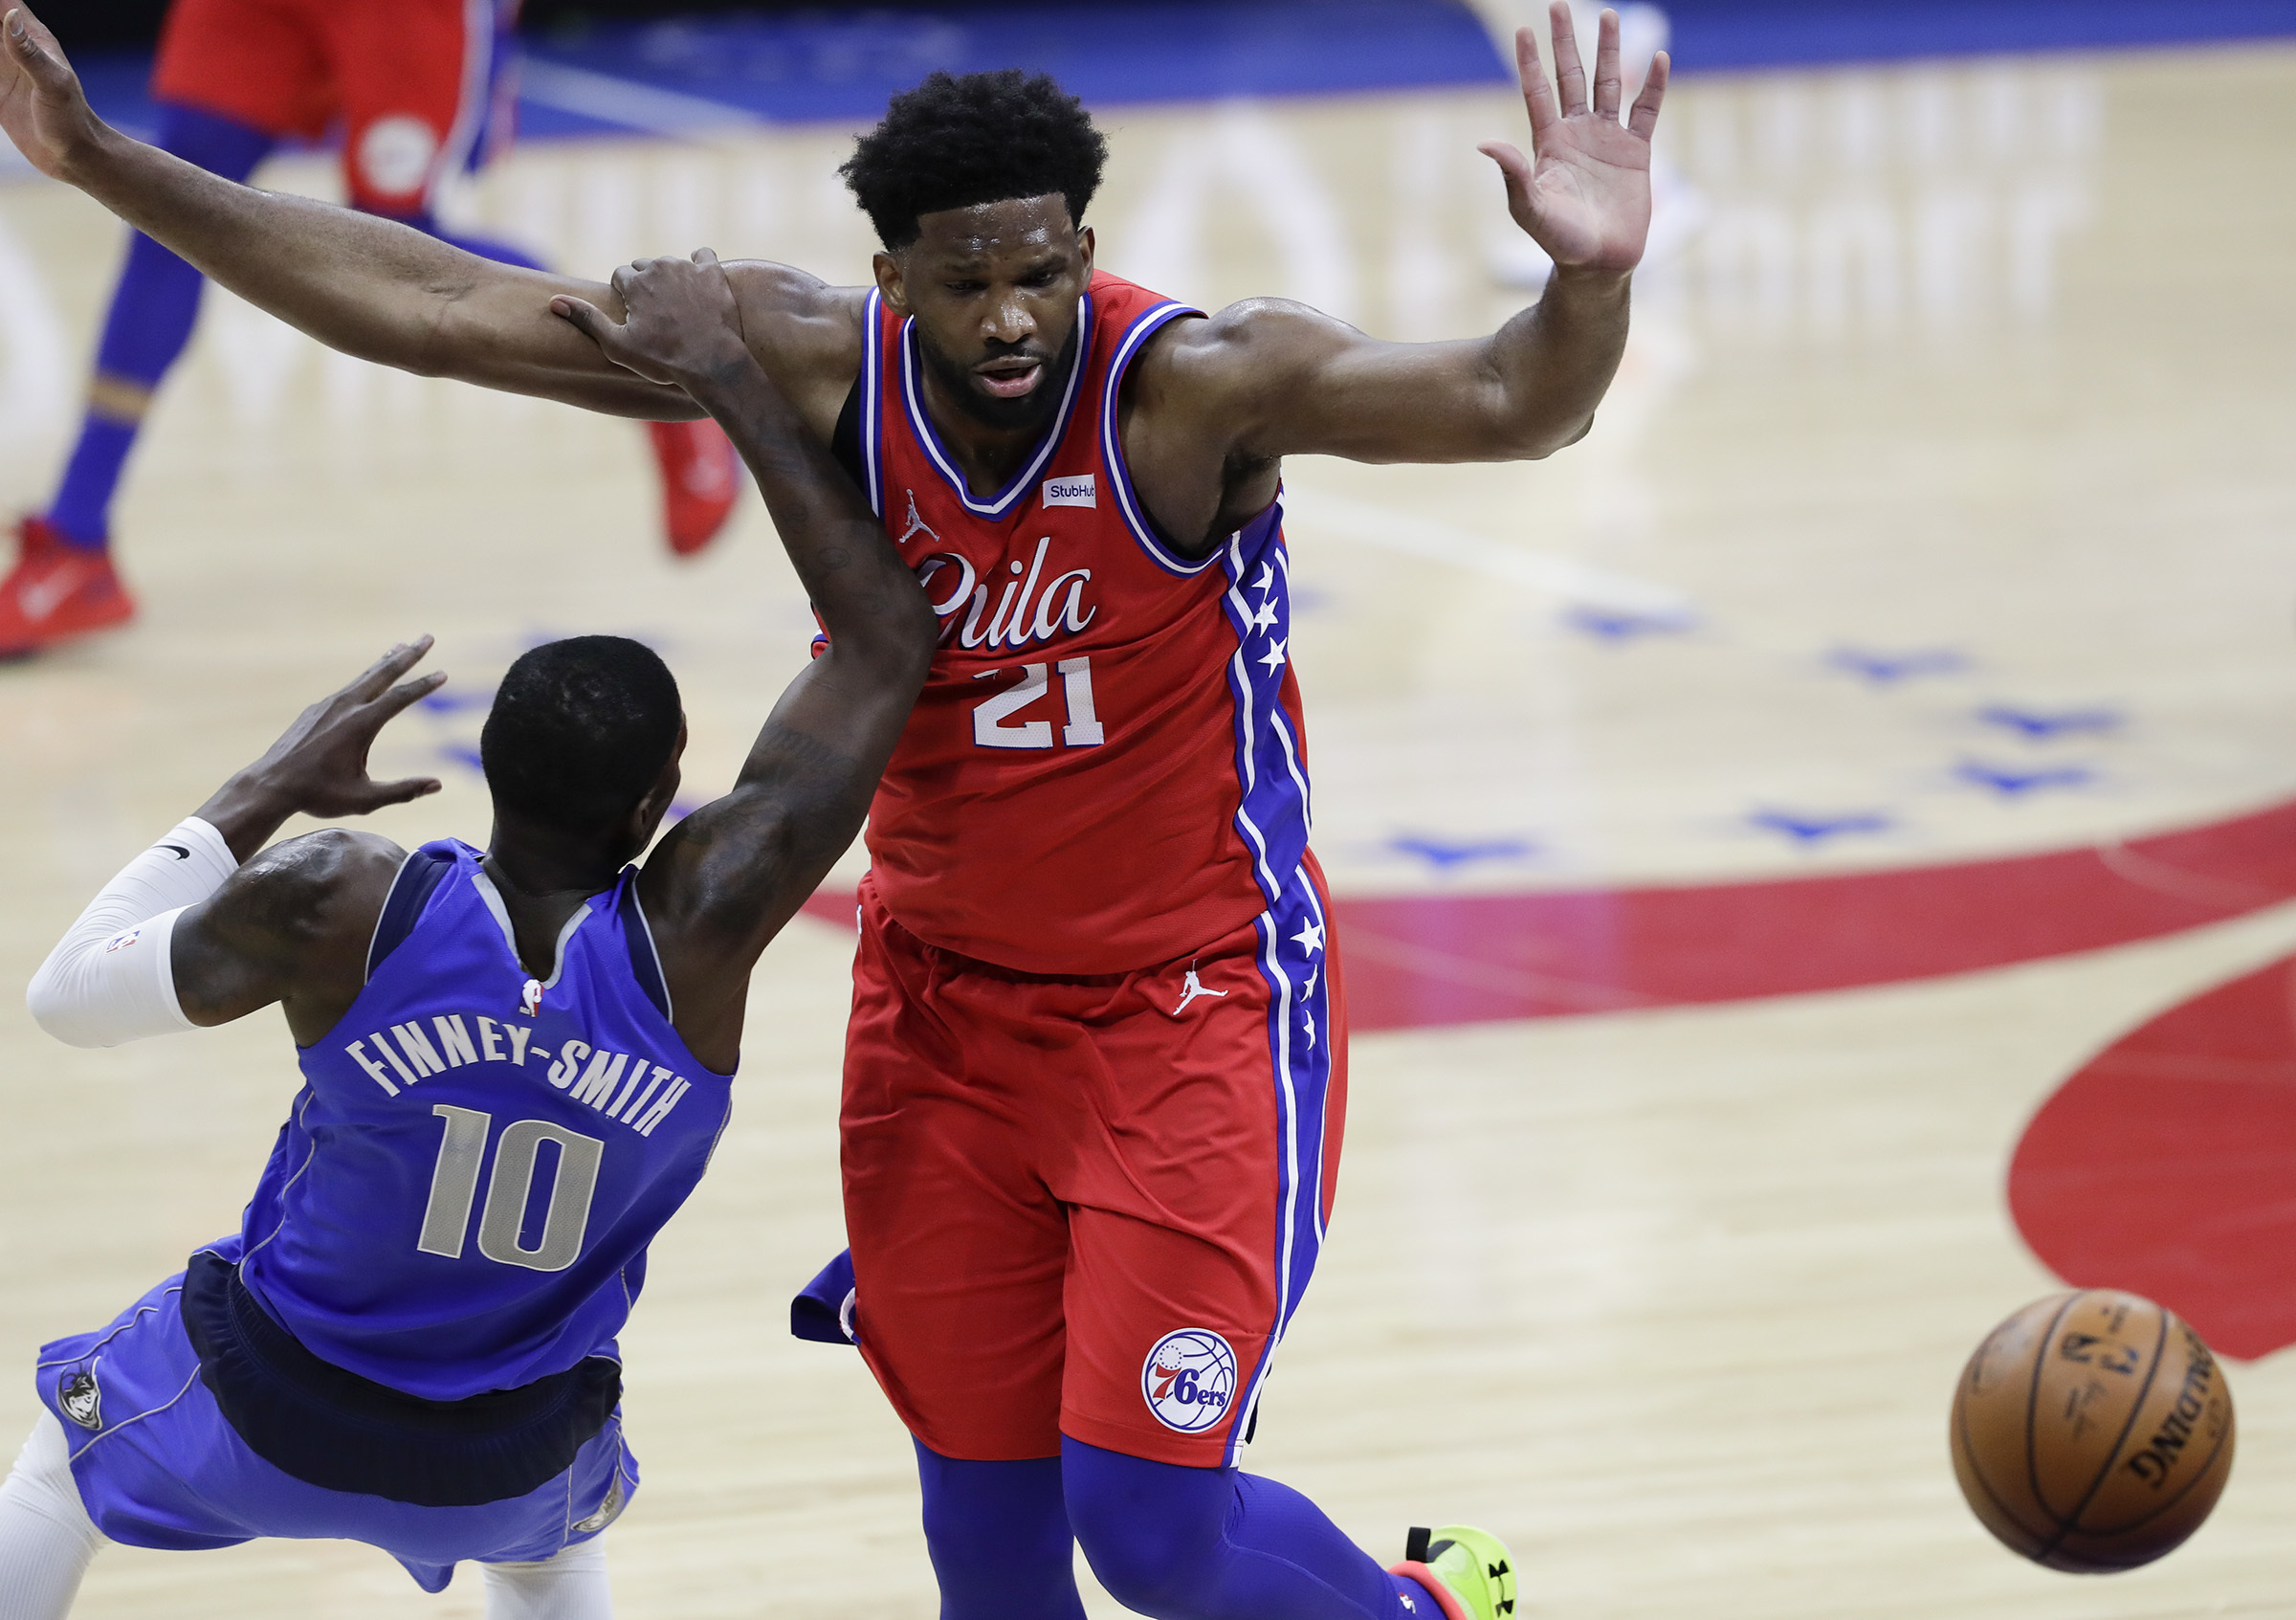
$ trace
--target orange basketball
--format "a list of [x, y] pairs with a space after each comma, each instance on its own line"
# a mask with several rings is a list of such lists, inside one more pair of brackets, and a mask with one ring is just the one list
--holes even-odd
[[2235, 1451], [2235, 1409], [2222, 1369], [2196, 1332], [2175, 1315], [2134, 1294], [2088, 1289], [2041, 1299], [2007, 1319], [1981, 1343], [1962, 1372], [1953, 1403], [1950, 1444], [1957, 1480], [1976, 1516], [2004, 1545], [2040, 1564], [2073, 1573], [2128, 1569], [2156, 1560], [2183, 1542], [2210, 1514], [2228, 1477]]

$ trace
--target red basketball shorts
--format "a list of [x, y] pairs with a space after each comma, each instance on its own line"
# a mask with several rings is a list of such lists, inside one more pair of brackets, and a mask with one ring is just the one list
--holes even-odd
[[924, 1445], [953, 1459], [1007, 1460], [1057, 1455], [1061, 1435], [1135, 1456], [1196, 1467], [1235, 1462], [1270, 1357], [1312, 1273], [1329, 1213], [1344, 1115], [1344, 1005], [1328, 941], [1319, 874], [1303, 864], [1278, 904], [1192, 958], [1127, 974], [1064, 980], [1006, 970], [921, 942], [887, 915], [865, 878], [842, 1111], [844, 1186], [860, 1348], [901, 1418]]
[[427, 207], [439, 179], [466, 161], [486, 111], [495, 42], [493, 0], [174, 0], [163, 31], [152, 84], [155, 99], [207, 111], [278, 137], [316, 138], [342, 122], [346, 189], [355, 207], [402, 214]]

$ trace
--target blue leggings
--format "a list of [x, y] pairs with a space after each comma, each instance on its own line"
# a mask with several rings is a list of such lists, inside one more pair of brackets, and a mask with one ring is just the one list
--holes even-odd
[[1157, 1620], [1440, 1620], [1440, 1610], [1418, 1584], [1387, 1573], [1296, 1491], [1237, 1470], [1190, 1468], [1152, 1462], [1064, 1438], [1060, 1457], [1010, 1462], [969, 1462], [945, 1458], [917, 1444], [927, 1542], [942, 1595], [941, 1620], [1083, 1620], [1073, 1571], [1073, 1545], [1081, 1545], [1096, 1578], [1118, 1603]]
[[[185, 260], [141, 233], [132, 234], [127, 256], [106, 320], [96, 357], [99, 382], [116, 385], [92, 405], [47, 516], [65, 542], [93, 549], [107, 540], [109, 508], [141, 421], [141, 407], [122, 402], [117, 388], [154, 389], [187, 346], [195, 323], [205, 278]], [[244, 182], [276, 144], [275, 138], [256, 129], [186, 106], [164, 103], [157, 144], [162, 149], [232, 181]], [[443, 233], [427, 211], [395, 218], [482, 256], [534, 268], [533, 259], [497, 242]]]

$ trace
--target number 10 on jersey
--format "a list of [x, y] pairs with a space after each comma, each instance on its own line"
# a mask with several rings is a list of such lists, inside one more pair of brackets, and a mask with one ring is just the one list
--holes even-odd
[[[1027, 719], [1011, 724], [1008, 721], [1048, 696], [1051, 672], [1059, 674], [1067, 719], [1060, 731], [1060, 742], [1067, 746], [1097, 746], [1105, 743], [1104, 727], [1095, 713], [1090, 656], [1060, 659], [1056, 665], [1039, 661], [1022, 665], [1023, 680], [981, 701], [973, 710], [974, 742], [980, 746], [1017, 749], [1048, 749], [1055, 745], [1050, 719]], [[982, 672], [973, 678], [985, 681], [1007, 674], [1004, 668]]]

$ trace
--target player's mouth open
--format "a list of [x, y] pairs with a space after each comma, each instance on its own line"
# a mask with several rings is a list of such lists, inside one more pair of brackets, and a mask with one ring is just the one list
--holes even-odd
[[1032, 391], [1043, 375], [1044, 366], [1040, 360], [997, 360], [976, 369], [975, 375], [991, 393], [1000, 398], [1020, 398]]

